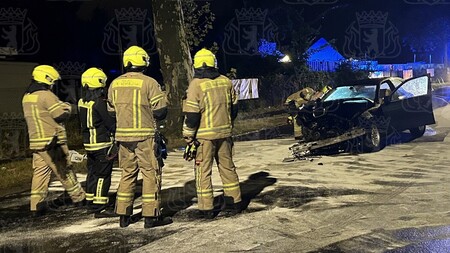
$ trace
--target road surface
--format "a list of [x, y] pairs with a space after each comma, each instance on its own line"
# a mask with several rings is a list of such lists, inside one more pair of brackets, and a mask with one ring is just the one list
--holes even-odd
[[[0, 200], [0, 252], [227, 252], [450, 252], [450, 154], [448, 134], [450, 130], [450, 105], [435, 110], [436, 124], [427, 128], [425, 136], [411, 141], [407, 132], [397, 134], [394, 143], [375, 153], [357, 154], [345, 154], [317, 157], [302, 161], [283, 163], [282, 159], [290, 155], [288, 147], [295, 142], [290, 138], [240, 142], [235, 143], [235, 162], [240, 178], [246, 210], [233, 218], [220, 215], [211, 221], [194, 219], [196, 204], [193, 165], [183, 160], [181, 152], [171, 152], [164, 168], [163, 183], [163, 213], [174, 218], [174, 224], [145, 230], [141, 218], [127, 228], [119, 228], [118, 218], [97, 219], [83, 210], [62, 206], [42, 218], [29, 218], [28, 213], [28, 193], [15, 194]], [[218, 172], [213, 171], [215, 195], [220, 206], [222, 192]], [[61, 189], [55, 181], [51, 188], [53, 197], [60, 195]], [[116, 188], [120, 172], [115, 169], [112, 194]], [[139, 213], [140, 197], [135, 202], [135, 213]]]

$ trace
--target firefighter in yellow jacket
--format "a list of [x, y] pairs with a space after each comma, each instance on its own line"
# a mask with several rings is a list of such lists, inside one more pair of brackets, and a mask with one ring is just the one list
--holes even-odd
[[111, 84], [108, 91], [108, 100], [111, 110], [115, 111], [117, 124], [115, 136], [115, 140], [119, 143], [119, 165], [122, 170], [122, 174], [117, 193], [116, 206], [116, 212], [120, 217], [120, 227], [127, 227], [131, 222], [130, 217], [133, 211], [133, 206], [137, 177], [140, 169], [143, 178], [142, 189], [142, 214], [145, 219], [145, 228], [168, 224], [172, 221], [167, 217], [163, 219], [160, 212], [160, 197], [162, 168], [158, 166], [157, 158], [154, 152], [155, 148], [155, 120], [163, 120], [167, 113], [167, 101], [166, 97], [157, 81], [143, 73], [149, 65], [149, 57], [145, 50], [137, 46], [132, 46], [124, 52], [123, 61], [126, 73], [116, 78]]
[[186, 100], [183, 106], [183, 111], [185, 115], [185, 120], [183, 126], [183, 137], [188, 144], [187, 151], [194, 145], [198, 145], [195, 157], [195, 166], [196, 186], [198, 201], [198, 207], [202, 218], [212, 219], [217, 215], [214, 211], [213, 201], [214, 197], [211, 177], [213, 162], [216, 161], [222, 181], [225, 199], [230, 199], [231, 207], [229, 211], [233, 214], [239, 213], [242, 207], [241, 202], [241, 194], [239, 180], [232, 157], [232, 131], [233, 121], [237, 115], [237, 97], [230, 80], [226, 77], [219, 74], [216, 64], [216, 59], [213, 53], [203, 48], [194, 55], [194, 78], [190, 83], [187, 92]]
[[44, 214], [48, 206], [44, 201], [47, 194], [52, 170], [57, 178], [62, 184], [74, 203], [80, 205], [85, 201], [85, 193], [72, 170], [69, 153], [67, 145], [66, 130], [62, 124], [69, 116], [71, 112], [71, 106], [59, 100], [57, 96], [52, 93], [51, 89], [56, 80], [60, 79], [60, 75], [52, 66], [46, 65], [40, 65], [35, 67], [32, 73], [33, 79], [22, 100], [24, 116], [27, 123], [29, 136], [30, 148], [33, 152], [33, 173], [30, 202], [30, 210], [37, 216]]
[[288, 123], [293, 125], [294, 132], [294, 136], [296, 140], [303, 140], [302, 126], [297, 123], [296, 119], [299, 108], [308, 102], [313, 101], [320, 97], [324, 93], [317, 92], [313, 89], [309, 87], [306, 87], [290, 95], [286, 100], [284, 105], [288, 108], [288, 111], [290, 115], [288, 118]]

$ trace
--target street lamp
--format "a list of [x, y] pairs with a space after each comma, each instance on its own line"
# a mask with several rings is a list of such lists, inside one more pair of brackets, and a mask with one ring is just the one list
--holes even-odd
[[290, 63], [291, 61], [290, 56], [288, 55], [284, 55], [284, 57], [282, 57], [282, 58], [278, 60], [278, 62], [285, 63]]

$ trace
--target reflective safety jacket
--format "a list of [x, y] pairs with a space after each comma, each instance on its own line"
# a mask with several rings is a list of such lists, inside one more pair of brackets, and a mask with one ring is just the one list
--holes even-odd
[[294, 93], [289, 96], [288, 97], [285, 102], [285, 105], [289, 105], [289, 103], [294, 102], [296, 107], [297, 108], [298, 108], [304, 104], [312, 100], [314, 100], [318, 97], [314, 96], [316, 95], [315, 89], [314, 91], [312, 88], [307, 87], [302, 89], [301, 90]]
[[160, 86], [156, 80], [139, 72], [128, 72], [118, 77], [112, 82], [108, 91], [108, 102], [111, 111], [115, 111], [117, 123], [115, 138], [118, 141], [130, 142], [133, 141], [141, 141], [154, 136], [155, 132], [155, 121], [153, 112], [167, 107], [167, 99]]
[[71, 106], [59, 100], [57, 96], [49, 90], [39, 90], [34, 92], [25, 94], [22, 101], [24, 116], [27, 123], [31, 150], [43, 150], [47, 144], [51, 141], [54, 136], [57, 135], [59, 144], [67, 143], [66, 131], [63, 125], [62, 125], [57, 122], [61, 122], [71, 114]]
[[106, 101], [101, 97], [99, 97], [94, 100], [90, 101], [85, 101], [81, 98], [78, 103], [79, 113], [81, 123], [83, 139], [83, 143], [86, 151], [93, 151], [98, 150], [112, 146], [113, 137], [112, 139], [115, 128], [115, 119], [108, 113]]
[[[187, 92], [187, 98], [183, 105], [183, 112], [187, 115], [183, 125], [183, 136], [187, 137], [210, 140], [219, 139], [229, 137], [232, 135], [232, 119], [231, 114], [232, 108], [237, 106], [238, 98], [230, 80], [226, 77], [222, 75], [214, 79], [204, 78], [194, 78], [190, 83]], [[192, 113], [196, 114], [196, 113], [200, 114], [200, 121], [198, 125], [189, 122], [189, 118]]]

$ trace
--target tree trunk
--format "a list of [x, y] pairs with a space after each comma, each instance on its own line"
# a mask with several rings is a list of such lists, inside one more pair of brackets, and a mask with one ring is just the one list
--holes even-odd
[[188, 43], [186, 39], [182, 10], [180, 0], [152, 0], [152, 6], [156, 39], [158, 51], [160, 58], [161, 69], [169, 101], [169, 112], [167, 120], [167, 133], [170, 135], [181, 136], [182, 122], [183, 118], [181, 113], [182, 99], [188, 86], [189, 82], [192, 78], [193, 73]]

